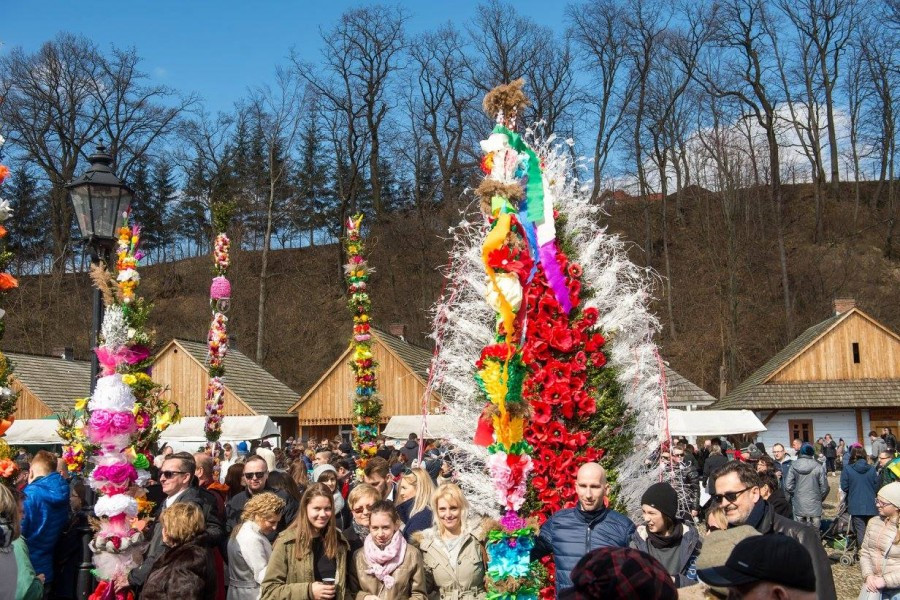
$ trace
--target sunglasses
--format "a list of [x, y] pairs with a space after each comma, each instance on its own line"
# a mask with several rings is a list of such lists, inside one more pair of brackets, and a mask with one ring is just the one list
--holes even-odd
[[740, 495], [751, 489], [756, 486], [750, 486], [741, 490], [732, 492], [728, 492], [721, 494], [715, 494], [711, 496], [717, 503], [722, 504], [723, 500], [727, 501], [729, 503], [734, 503]]
[[351, 510], [356, 514], [362, 514], [366, 512], [371, 512], [372, 506], [373, 505], [364, 505], [366, 506], [356, 507]]
[[168, 470], [164, 471], [160, 471], [159, 476], [160, 474], [160, 479], [169, 479], [174, 477], [175, 475], [188, 474], [187, 472], [181, 471], [173, 471]]
[[246, 472], [242, 475], [247, 479], [260, 479], [264, 478], [267, 474], [267, 472]]

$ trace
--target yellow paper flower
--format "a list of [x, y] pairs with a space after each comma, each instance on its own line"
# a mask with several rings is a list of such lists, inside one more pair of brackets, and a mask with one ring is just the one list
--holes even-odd
[[80, 411], [85, 409], [89, 400], [89, 398], [79, 398], [81, 399], [76, 399], [75, 404], [75, 410]]
[[122, 380], [126, 385], [133, 386], [137, 383], [137, 378], [135, 375], [131, 374], [126, 374], [122, 376]]

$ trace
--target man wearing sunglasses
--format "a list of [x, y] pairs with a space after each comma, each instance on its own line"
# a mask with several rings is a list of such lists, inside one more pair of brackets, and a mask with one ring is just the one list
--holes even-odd
[[750, 525], [763, 535], [784, 535], [795, 539], [809, 551], [812, 561], [812, 568], [816, 582], [816, 597], [820, 600], [836, 600], [836, 595], [830, 562], [824, 550], [818, 532], [812, 527], [798, 523], [775, 513], [774, 508], [760, 496], [760, 478], [754, 467], [746, 463], [731, 461], [713, 473], [715, 493], [713, 499], [723, 508], [729, 529], [743, 525]]
[[270, 492], [275, 494], [286, 502], [277, 529], [267, 536], [271, 542], [292, 522], [298, 509], [298, 501], [283, 490], [268, 487], [268, 464], [264, 458], [258, 455], [252, 455], [245, 461], [243, 476], [245, 483], [245, 491], [239, 493], [229, 500], [226, 509], [226, 530], [228, 534], [240, 523], [240, 519], [244, 506], [253, 495], [263, 492]]
[[177, 503], [193, 503], [201, 509], [204, 517], [206, 529], [205, 542], [208, 547], [215, 548], [224, 540], [225, 536], [222, 523], [217, 514], [216, 500], [209, 492], [197, 486], [194, 477], [196, 464], [193, 456], [185, 451], [167, 455], [158, 474], [165, 500], [156, 506], [154, 512], [155, 523], [146, 556], [142, 564], [130, 572], [128, 579], [131, 585], [138, 588], [144, 584], [157, 559], [161, 556], [165, 549], [162, 538], [162, 527], [159, 521], [159, 515], [167, 508]]

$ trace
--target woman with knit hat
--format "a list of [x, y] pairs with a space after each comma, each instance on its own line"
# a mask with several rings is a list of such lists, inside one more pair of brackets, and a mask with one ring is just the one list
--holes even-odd
[[868, 522], [859, 556], [862, 574], [864, 579], [863, 590], [873, 593], [880, 592], [880, 596], [871, 596], [886, 599], [900, 598], [900, 522], [900, 482], [894, 482], [885, 486], [878, 491], [876, 502], [879, 516], [871, 518]]
[[678, 496], [674, 488], [668, 483], [662, 482], [651, 485], [643, 495], [641, 500], [644, 525], [639, 526], [632, 537], [631, 547], [646, 553], [660, 562], [672, 578], [677, 587], [685, 587], [697, 583], [695, 563], [702, 544], [701, 538], [696, 528], [676, 517], [678, 510]]

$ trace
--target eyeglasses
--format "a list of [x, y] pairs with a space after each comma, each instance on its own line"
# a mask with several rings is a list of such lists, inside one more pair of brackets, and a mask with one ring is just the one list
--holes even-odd
[[684, 453], [682, 452], [676, 452], [671, 454], [674, 457], [680, 457], [684, 456]]
[[750, 486], [741, 490], [732, 492], [728, 492], [721, 494], [716, 494], [712, 495], [716, 502], [720, 504], [725, 500], [729, 503], [734, 503], [740, 495], [756, 486]]
[[366, 512], [371, 512], [372, 506], [373, 505], [364, 505], [366, 506], [356, 507], [352, 508], [353, 513], [358, 514], [362, 514]]
[[892, 506], [892, 503], [886, 501], [881, 499], [882, 498], [876, 498], [876, 502], [875, 500], [876, 505], [881, 507], [888, 506]]
[[242, 475], [247, 479], [260, 479], [264, 478], [267, 474], [267, 472], [246, 472]]
[[167, 470], [165, 471], [160, 471], [159, 476], [160, 474], [160, 479], [168, 479], [172, 478], [176, 475], [185, 474], [189, 473], [182, 471], [171, 471]]

